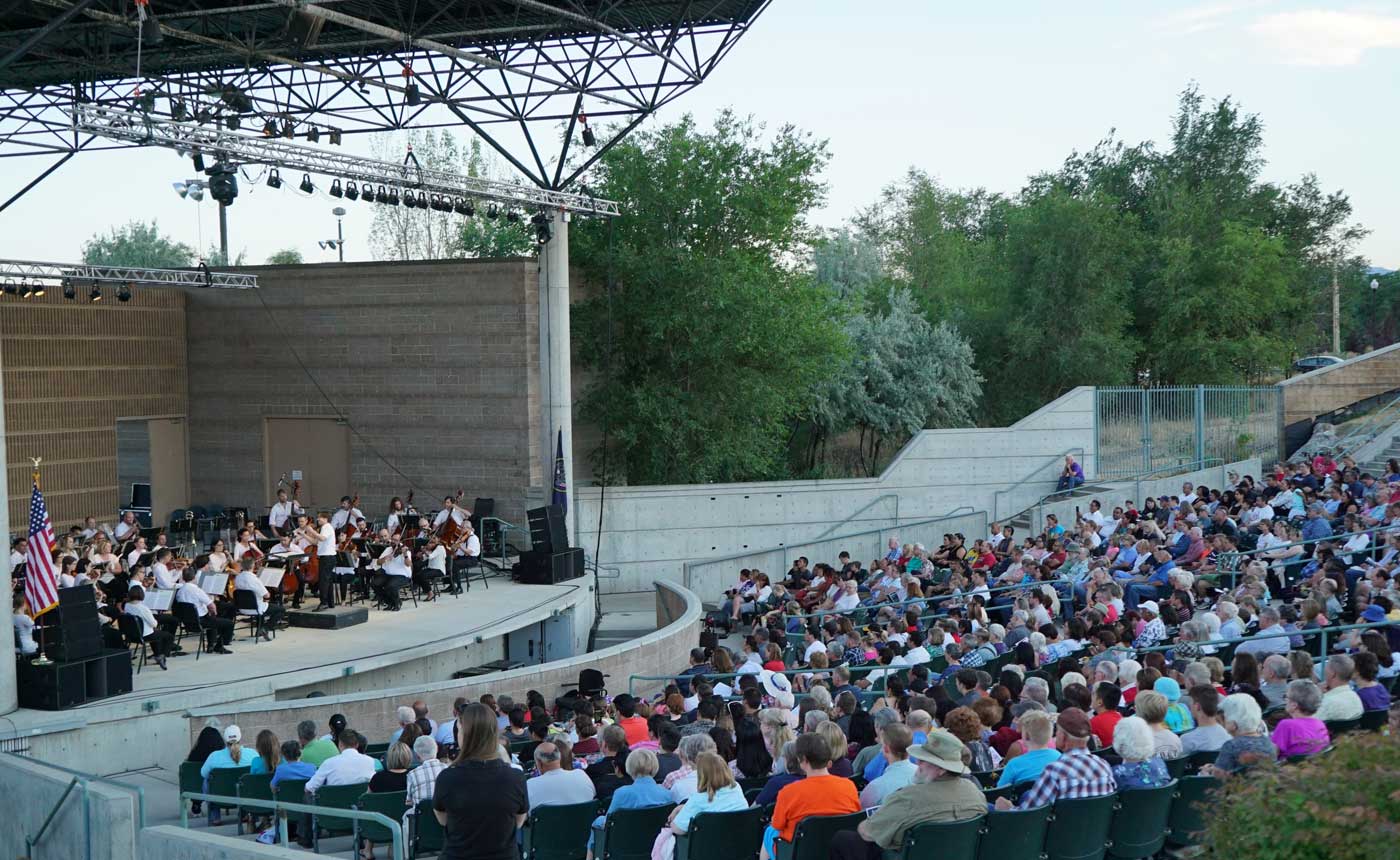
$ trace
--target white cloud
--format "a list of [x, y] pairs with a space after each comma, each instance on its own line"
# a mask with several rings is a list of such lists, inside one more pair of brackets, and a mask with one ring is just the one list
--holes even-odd
[[1239, 2], [1226, 2], [1192, 7], [1173, 12], [1159, 17], [1153, 22], [1156, 29], [1160, 34], [1168, 36], [1187, 36], [1219, 29], [1228, 25], [1231, 19], [1243, 12], [1269, 4], [1272, 0], [1239, 0]]
[[1320, 66], [1343, 66], [1357, 64], [1369, 49], [1400, 47], [1400, 16], [1358, 11], [1305, 10], [1263, 16], [1251, 25], [1251, 32], [1269, 42], [1268, 46], [1277, 59], [1290, 64]]

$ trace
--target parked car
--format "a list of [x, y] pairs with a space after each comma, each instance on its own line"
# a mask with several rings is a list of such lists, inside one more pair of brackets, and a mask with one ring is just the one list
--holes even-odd
[[1296, 371], [1303, 372], [1307, 372], [1341, 363], [1343, 359], [1331, 355], [1321, 354], [1303, 357], [1297, 360], [1293, 363], [1293, 367]]

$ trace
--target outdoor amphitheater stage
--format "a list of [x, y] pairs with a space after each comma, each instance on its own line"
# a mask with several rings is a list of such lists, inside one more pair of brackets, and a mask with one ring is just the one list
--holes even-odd
[[[169, 659], [165, 672], [150, 660], [134, 678], [133, 692], [58, 711], [22, 709], [7, 715], [5, 729], [35, 745], [44, 736], [63, 732], [80, 745], [87, 745], [72, 733], [98, 732], [104, 737], [103, 750], [112, 750], [111, 735], [121, 735], [143, 746], [172, 728], [181, 745], [188, 733], [184, 715], [191, 709], [238, 702], [298, 699], [317, 693], [331, 695], [451, 679], [454, 672], [503, 659], [536, 663], [585, 652], [595, 613], [594, 582], [591, 576], [556, 585], [524, 585], [496, 576], [485, 588], [479, 580], [459, 597], [444, 595], [434, 602], [406, 603], [399, 612], [370, 609], [368, 622], [336, 630], [290, 627], [278, 632], [275, 639], [252, 641], [246, 624], [238, 624], [230, 655], [196, 654], [193, 635], [185, 636], [187, 655]], [[552, 626], [549, 654], [538, 654], [547, 626]], [[77, 750], [70, 748], [60, 758], [72, 761]]]

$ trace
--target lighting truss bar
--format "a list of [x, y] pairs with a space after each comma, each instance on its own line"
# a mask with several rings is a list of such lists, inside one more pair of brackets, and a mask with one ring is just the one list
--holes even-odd
[[173, 121], [136, 112], [79, 104], [72, 112], [75, 127], [79, 132], [140, 145], [159, 146], [186, 152], [200, 151], [208, 160], [223, 159], [236, 164], [258, 164], [364, 183], [389, 185], [428, 193], [470, 198], [529, 208], [561, 209], [585, 216], [614, 217], [621, 213], [618, 203], [584, 195], [491, 180], [323, 150], [278, 139], [226, 130], [219, 127]]
[[218, 289], [256, 289], [258, 285], [256, 274], [210, 272], [206, 269], [157, 269], [138, 267], [100, 266], [0, 259], [0, 278], [62, 282], [66, 279], [72, 281], [127, 284], [146, 287], [188, 287]]

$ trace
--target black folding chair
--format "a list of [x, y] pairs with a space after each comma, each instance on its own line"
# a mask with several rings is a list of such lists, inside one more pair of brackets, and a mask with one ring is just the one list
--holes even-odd
[[249, 626], [251, 637], [255, 642], [261, 637], [271, 641], [272, 636], [268, 631], [265, 614], [259, 609], [257, 595], [249, 589], [236, 589], [234, 593], [234, 606], [237, 611], [236, 620], [247, 622]]
[[139, 661], [135, 652], [131, 653], [133, 661], [137, 663], [137, 673], [139, 673], [146, 663], [148, 652], [148, 646], [142, 634], [143, 629], [141, 620], [133, 615], [121, 614], [118, 618], [118, 627], [126, 644], [131, 648], [139, 648]]
[[205, 638], [205, 631], [195, 608], [192, 604], [175, 601], [171, 607], [171, 612], [179, 623], [179, 635], [177, 639], [177, 647], [182, 647], [184, 634], [193, 633], [197, 640], [196, 661], [204, 650]]

